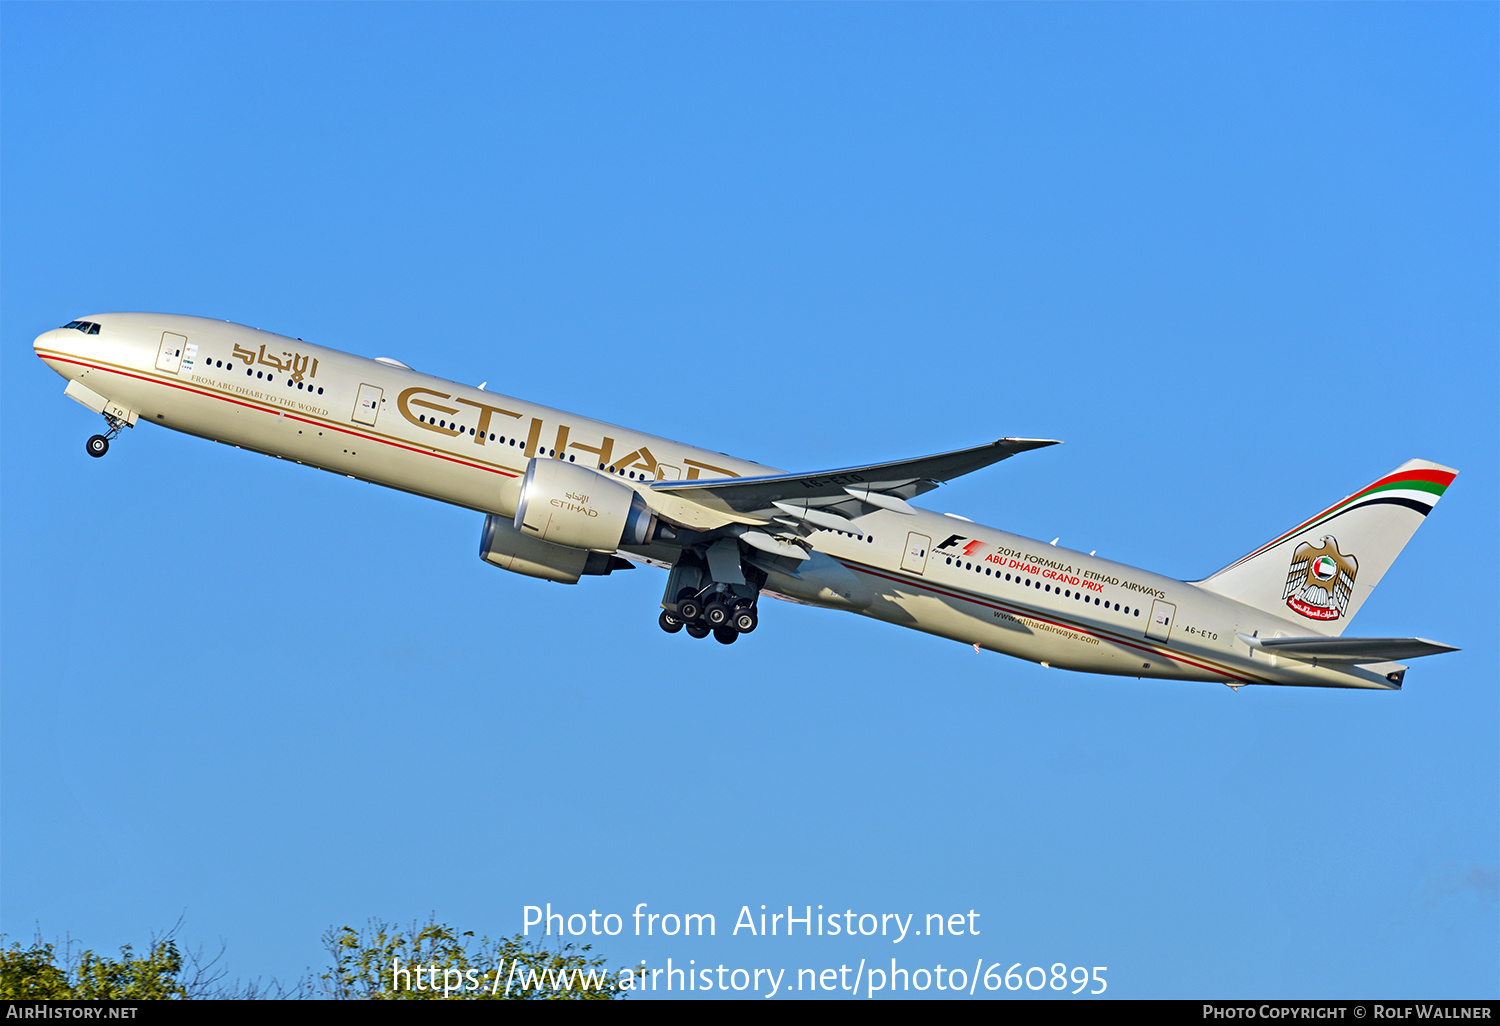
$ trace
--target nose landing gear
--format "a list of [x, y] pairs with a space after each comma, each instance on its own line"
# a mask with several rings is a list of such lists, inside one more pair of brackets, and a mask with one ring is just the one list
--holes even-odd
[[104, 416], [109, 427], [107, 434], [94, 434], [86, 441], [86, 450], [91, 457], [100, 458], [108, 452], [110, 441], [118, 435], [122, 428], [132, 426], [128, 421], [105, 412]]

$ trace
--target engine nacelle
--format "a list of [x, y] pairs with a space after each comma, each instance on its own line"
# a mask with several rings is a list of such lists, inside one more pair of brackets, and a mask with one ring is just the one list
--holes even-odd
[[576, 584], [582, 575], [606, 575], [617, 569], [629, 568], [632, 564], [613, 556], [539, 540], [516, 530], [509, 518], [491, 515], [486, 518], [481, 539], [480, 558], [502, 569], [541, 579], [568, 584]]
[[655, 516], [640, 496], [629, 487], [590, 468], [551, 459], [533, 457], [522, 481], [514, 526], [523, 535], [549, 544], [612, 554], [623, 544], [640, 545], [650, 541], [655, 528]]

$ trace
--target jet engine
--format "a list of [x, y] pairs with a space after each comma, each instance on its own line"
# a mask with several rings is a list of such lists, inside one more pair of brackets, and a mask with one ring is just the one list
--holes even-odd
[[632, 564], [616, 556], [551, 543], [534, 538], [515, 529], [509, 518], [489, 514], [486, 519], [481, 539], [480, 558], [502, 569], [541, 579], [568, 584], [576, 584], [582, 575], [606, 575], [617, 569], [631, 569]]
[[545, 458], [532, 458], [522, 482], [514, 526], [523, 536], [556, 545], [613, 554], [621, 545], [643, 545], [652, 538], [657, 518], [636, 491], [588, 467]]

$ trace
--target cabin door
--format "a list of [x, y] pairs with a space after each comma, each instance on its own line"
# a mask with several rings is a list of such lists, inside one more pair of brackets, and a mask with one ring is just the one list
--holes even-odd
[[353, 421], [371, 426], [375, 425], [383, 395], [383, 389], [367, 384], [361, 384], [358, 391], [355, 407], [352, 417]]
[[1175, 615], [1175, 605], [1161, 600], [1154, 600], [1146, 633], [1148, 637], [1164, 642], [1169, 640], [1170, 633]]
[[169, 332], [163, 332], [162, 339], [156, 364], [156, 368], [174, 374], [178, 373], [181, 366], [187, 341], [185, 336]]
[[907, 541], [901, 564], [901, 569], [920, 575], [924, 573], [931, 541], [930, 537], [916, 532], [909, 532]]

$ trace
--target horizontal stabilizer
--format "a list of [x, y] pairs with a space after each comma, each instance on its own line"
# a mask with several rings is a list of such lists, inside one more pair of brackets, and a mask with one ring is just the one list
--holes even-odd
[[1354, 638], [1332, 637], [1259, 638], [1241, 633], [1237, 636], [1254, 650], [1301, 660], [1326, 662], [1359, 663], [1390, 662], [1459, 650], [1455, 647], [1420, 638]]

